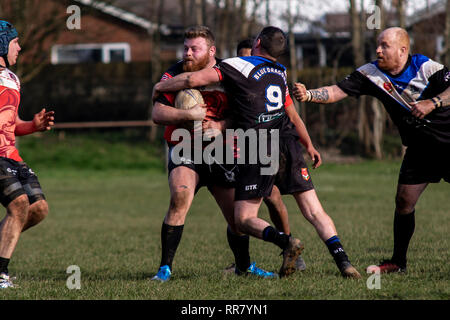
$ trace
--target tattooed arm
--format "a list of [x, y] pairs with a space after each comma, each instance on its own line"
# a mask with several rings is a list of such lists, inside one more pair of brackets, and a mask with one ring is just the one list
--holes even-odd
[[299, 83], [295, 83], [293, 91], [293, 94], [296, 99], [302, 102], [312, 102], [321, 104], [332, 103], [339, 101], [347, 97], [347, 94], [338, 87], [337, 85], [327, 86], [315, 89], [307, 90], [303, 84]]

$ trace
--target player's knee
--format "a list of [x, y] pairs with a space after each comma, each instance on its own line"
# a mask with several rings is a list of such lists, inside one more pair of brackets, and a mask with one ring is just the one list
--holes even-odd
[[29, 201], [27, 195], [21, 195], [9, 203], [8, 207], [7, 208], [7, 214], [21, 221], [26, 221], [27, 217], [28, 217], [29, 207]]
[[326, 213], [322, 210], [309, 210], [303, 213], [303, 214], [306, 219], [312, 224], [314, 225], [318, 222], [320, 222], [326, 218], [327, 217]]
[[403, 194], [397, 194], [396, 197], [395, 201], [396, 205], [396, 211], [400, 214], [407, 214], [413, 211], [415, 206], [415, 203], [412, 203], [409, 199], [408, 197]]
[[38, 221], [41, 221], [46, 218], [49, 212], [48, 204], [45, 200], [41, 200], [34, 203], [30, 206], [30, 210], [29, 213], [34, 216], [34, 219]]
[[183, 190], [179, 190], [172, 193], [170, 200], [169, 212], [173, 214], [182, 214], [186, 213], [190, 205], [190, 193], [187, 191]]

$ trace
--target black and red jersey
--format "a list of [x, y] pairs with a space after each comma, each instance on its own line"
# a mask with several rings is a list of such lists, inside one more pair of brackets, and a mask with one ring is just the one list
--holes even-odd
[[[219, 84], [196, 88], [200, 91], [207, 106], [207, 111], [205, 120], [210, 120], [219, 121], [225, 119], [228, 115], [228, 100], [223, 87]], [[165, 72], [160, 80], [163, 81], [172, 78], [181, 73], [183, 73], [183, 62], [179, 61]], [[174, 103], [177, 92], [167, 92], [158, 97], [156, 101], [168, 106], [174, 107]], [[175, 125], [168, 125], [165, 130], [164, 137], [169, 144], [175, 144], [179, 141], [172, 141], [171, 138], [172, 132], [178, 127]], [[220, 63], [221, 59], [216, 59], [216, 63]]]

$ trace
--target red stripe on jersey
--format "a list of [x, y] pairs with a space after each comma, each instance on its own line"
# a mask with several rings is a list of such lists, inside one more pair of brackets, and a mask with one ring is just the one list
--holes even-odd
[[293, 101], [289, 94], [287, 94], [286, 98], [285, 107], [290, 105], [293, 104]]
[[218, 67], [214, 66], [213, 69], [217, 72], [219, 79], [219, 81], [223, 81], [223, 76], [221, 72]]

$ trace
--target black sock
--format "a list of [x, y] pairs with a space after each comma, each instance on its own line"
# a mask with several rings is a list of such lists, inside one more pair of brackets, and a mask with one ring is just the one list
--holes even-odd
[[172, 271], [172, 263], [178, 246], [180, 242], [183, 230], [184, 225], [178, 226], [171, 226], [163, 223], [161, 231], [162, 256], [160, 266], [168, 265]]
[[349, 261], [348, 257], [345, 252], [339, 238], [336, 236], [334, 236], [324, 242], [327, 246], [330, 253], [334, 259], [336, 264], [342, 272], [342, 268], [346, 266]]
[[232, 232], [228, 226], [227, 231], [227, 239], [230, 247], [234, 255], [235, 259], [236, 267], [241, 271], [246, 271], [250, 265], [249, 244], [249, 235], [244, 235], [240, 236]]
[[288, 246], [289, 242], [289, 238], [290, 236], [281, 232], [280, 232], [271, 226], [267, 226], [263, 231], [263, 235], [262, 237], [264, 241], [272, 242], [273, 243], [277, 245], [283, 250]]
[[396, 212], [394, 218], [394, 250], [392, 258], [392, 261], [399, 265], [401, 267], [406, 267], [407, 260], [406, 257], [409, 244], [415, 229], [415, 210], [409, 214], [400, 214]]
[[5, 258], [1, 257], [0, 258], [0, 273], [3, 273], [8, 274], [8, 266], [10, 259]]

